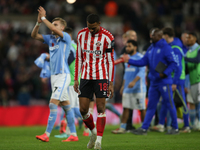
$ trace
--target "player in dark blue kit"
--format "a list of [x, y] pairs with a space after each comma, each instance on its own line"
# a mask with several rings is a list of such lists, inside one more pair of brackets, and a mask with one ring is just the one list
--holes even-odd
[[[179, 133], [178, 128], [176, 110], [173, 99], [172, 94], [172, 90], [171, 86], [173, 82], [171, 75], [172, 71], [176, 69], [175, 55], [172, 49], [164, 39], [162, 39], [162, 30], [156, 29], [155, 28], [152, 32], [152, 42], [153, 42], [142, 59], [138, 60], [134, 60], [130, 59], [128, 55], [124, 54], [122, 57], [124, 60], [124, 62], [128, 62], [128, 64], [138, 66], [144, 66], [148, 65], [149, 69], [149, 73], [148, 77], [149, 77], [151, 82], [148, 95], [149, 100], [148, 104], [145, 118], [141, 128], [136, 129], [138, 130], [133, 131], [134, 134], [140, 135], [144, 135], [146, 134], [153, 116], [154, 116], [159, 99], [162, 95], [163, 100], [162, 103], [162, 107], [164, 107], [170, 111], [170, 115], [172, 119], [172, 129], [167, 132], [167, 134], [175, 134]], [[166, 67], [166, 69], [162, 71], [162, 67], [161, 68], [161, 69], [157, 67], [158, 64], [162, 64], [162, 66], [167, 66]], [[164, 112], [160, 112], [163, 113], [164, 115]]]

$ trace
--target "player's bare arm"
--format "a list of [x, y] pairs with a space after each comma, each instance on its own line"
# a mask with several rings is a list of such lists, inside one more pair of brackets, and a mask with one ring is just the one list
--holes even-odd
[[110, 81], [108, 90], [110, 94], [110, 98], [112, 98], [114, 94], [113, 82], [111, 82]]
[[141, 77], [137, 76], [133, 79], [133, 81], [129, 83], [128, 88], [130, 88], [134, 87], [136, 83], [140, 78]]
[[41, 6], [38, 8], [38, 11], [41, 17], [41, 19], [49, 29], [57, 35], [63, 38], [63, 33], [61, 29], [60, 31], [57, 27], [56, 29], [56, 26], [54, 25], [45, 18], [46, 14], [46, 10]]
[[120, 93], [122, 96], [123, 93], [125, 81], [124, 79], [122, 85], [120, 89]]
[[79, 92], [79, 88], [78, 90], [79, 83], [78, 80], [74, 80], [74, 90], [77, 94]]
[[40, 25], [42, 22], [40, 14], [38, 14], [37, 22], [35, 26], [32, 31], [31, 36], [31, 37], [35, 39], [43, 42], [44, 40], [43, 41], [43, 36], [42, 35], [38, 33]]

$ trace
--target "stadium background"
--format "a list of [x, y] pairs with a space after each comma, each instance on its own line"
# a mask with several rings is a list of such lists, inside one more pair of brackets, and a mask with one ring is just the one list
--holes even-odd
[[[118, 58], [123, 47], [122, 40], [122, 34], [131, 28], [136, 31], [138, 35], [139, 51], [142, 52], [142, 48], [149, 41], [149, 30], [153, 27], [157, 27], [161, 28], [166, 26], [170, 26], [174, 28], [177, 37], [179, 37], [184, 30], [195, 31], [199, 36], [200, 28], [200, 2], [197, 0], [120, 0], [113, 1], [101, 0], [77, 0], [74, 4], [70, 4], [63, 0], [33, 0], [1, 0], [0, 3], [0, 107], [0, 119], [1, 117], [0, 125], [14, 125], [13, 120], [8, 123], [7, 124], [8, 118], [12, 117], [13, 113], [18, 117], [23, 116], [21, 123], [18, 125], [31, 125], [31, 123], [26, 124], [28, 118], [37, 114], [39, 110], [48, 114], [48, 103], [50, 95], [50, 83], [48, 82], [43, 83], [39, 77], [40, 69], [35, 66], [33, 62], [42, 52], [48, 52], [48, 47], [40, 42], [35, 40], [30, 37], [31, 32], [37, 20], [37, 8], [41, 5], [47, 10], [47, 19], [51, 21], [55, 17], [59, 16], [65, 19], [70, 27], [74, 30], [73, 38], [76, 40], [76, 35], [80, 29], [86, 26], [86, 16], [91, 13], [96, 13], [100, 15], [102, 24], [101, 25], [111, 32], [115, 37], [115, 50], [118, 56]], [[119, 91], [122, 81], [122, 65], [118, 65], [116, 70], [115, 93], [115, 98], [113, 102], [117, 103], [121, 103], [121, 97]], [[42, 24], [40, 28], [40, 33], [46, 34], [51, 32]], [[120, 105], [116, 105], [118, 110], [122, 111]], [[30, 108], [34, 112], [30, 115]], [[34, 124], [38, 122], [29, 121]]]

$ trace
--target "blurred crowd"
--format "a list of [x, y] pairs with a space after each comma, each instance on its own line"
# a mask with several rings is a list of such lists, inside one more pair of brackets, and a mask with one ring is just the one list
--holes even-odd
[[[161, 28], [165, 26], [170, 26], [174, 28], [176, 36], [180, 37], [181, 33], [186, 30], [193, 31], [199, 34], [200, 30], [200, 2], [195, 0], [131, 0], [133, 1], [127, 0], [122, 1], [118, 0], [114, 1], [90, 0], [77, 0], [73, 5], [68, 3], [64, 0], [33, 0], [35, 1], [27, 0], [0, 0], [0, 16], [8, 16], [19, 15], [22, 17], [30, 15], [37, 16], [37, 9], [40, 5], [45, 7], [47, 11], [47, 18], [50, 20], [58, 16], [66, 19], [68, 26], [74, 30], [74, 39], [76, 39], [77, 32], [82, 28], [86, 26], [85, 22], [87, 14], [94, 13], [99, 14], [102, 18], [102, 26], [111, 32], [115, 37], [115, 50], [119, 58], [119, 56], [123, 47], [122, 34], [131, 29], [135, 30], [138, 35], [139, 50], [141, 53], [141, 49], [149, 40], [149, 30], [153, 27]], [[28, 23], [17, 23], [10, 20], [1, 20], [0, 25], [0, 101], [0, 105], [9, 106], [11, 101], [15, 101], [16, 104], [25, 105], [29, 105], [31, 99], [43, 99], [48, 101], [50, 94], [50, 90], [49, 81], [43, 81], [39, 78], [40, 70], [35, 66], [34, 61], [41, 53], [48, 51], [48, 47], [40, 42], [38, 42], [30, 37], [30, 33], [35, 23], [36, 18], [32, 18], [34, 19]], [[120, 82], [122, 81], [122, 68], [119, 64], [116, 75], [116, 79]], [[119, 82], [115, 87], [116, 94], [119, 93], [120, 86]], [[45, 34], [50, 32], [44, 27], [41, 32]], [[115, 102], [121, 102], [121, 97], [117, 95]], [[113, 21], [114, 19], [114, 23], [109, 22], [109, 19]]]

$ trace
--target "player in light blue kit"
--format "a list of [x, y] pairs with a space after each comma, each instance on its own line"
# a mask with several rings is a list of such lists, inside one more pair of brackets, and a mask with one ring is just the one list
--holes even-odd
[[[71, 80], [70, 75], [67, 59], [70, 51], [71, 39], [68, 33], [64, 32], [63, 31], [66, 26], [66, 21], [61, 18], [57, 18], [53, 19], [52, 23], [48, 21], [45, 17], [46, 16], [46, 12], [44, 8], [40, 6], [38, 10], [39, 13], [38, 16], [37, 22], [31, 34], [31, 37], [35, 39], [43, 42], [48, 45], [49, 45], [49, 50], [50, 58], [46, 58], [50, 60], [51, 80], [52, 93], [49, 105], [50, 111], [47, 127], [45, 133], [41, 135], [36, 136], [36, 138], [42, 141], [47, 142], [49, 141], [49, 137], [55, 123], [57, 115], [57, 110], [58, 104], [60, 104], [64, 110], [66, 115], [71, 134], [69, 138], [68, 137], [68, 141], [78, 141], [78, 139], [74, 122], [74, 115], [70, 105], [67, 89]], [[42, 22], [52, 31], [52, 35], [43, 35], [38, 33], [40, 25]]]
[[[125, 71], [123, 84], [122, 89], [123, 87], [123, 94], [122, 98], [123, 112], [121, 121], [120, 128], [112, 131], [112, 133], [117, 134], [126, 133], [126, 128], [127, 124], [126, 123], [128, 119], [129, 115], [129, 109], [137, 109], [141, 111], [141, 118], [142, 122], [143, 122], [145, 115], [145, 108], [146, 110], [145, 101], [146, 92], [145, 77], [145, 71], [146, 67], [139, 67], [130, 65], [127, 63], [125, 63]], [[126, 51], [130, 56], [131, 59], [136, 60], [141, 59], [143, 55], [137, 52], [137, 42], [133, 40], [128, 40], [126, 46]]]

